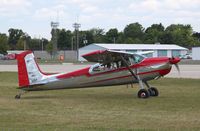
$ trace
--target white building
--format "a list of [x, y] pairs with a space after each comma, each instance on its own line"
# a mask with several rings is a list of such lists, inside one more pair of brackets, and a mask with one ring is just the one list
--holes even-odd
[[192, 50], [192, 59], [195, 60], [200, 60], [200, 47], [193, 47]]
[[83, 47], [79, 49], [79, 61], [84, 61], [86, 60], [82, 57], [81, 56], [90, 52], [92, 52], [98, 50], [112, 50], [125, 51], [132, 52], [149, 51], [154, 51], [154, 53], [153, 54], [149, 54], [148, 57], [152, 57], [165, 56], [170, 57], [174, 56], [178, 56], [183, 55], [187, 53], [188, 49], [177, 45], [165, 44], [115, 44], [97, 43], [99, 44], [94, 43], [87, 46]]

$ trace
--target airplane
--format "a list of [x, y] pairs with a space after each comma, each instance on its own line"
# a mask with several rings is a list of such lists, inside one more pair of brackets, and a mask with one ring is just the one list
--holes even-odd
[[88, 67], [67, 73], [60, 73], [50, 74], [42, 72], [35, 60], [34, 55], [32, 51], [25, 51], [21, 53], [16, 55], [17, 62], [18, 66], [18, 76], [19, 86], [17, 89], [21, 89], [20, 93], [15, 96], [15, 99], [20, 99], [22, 94], [31, 91], [51, 90], [80, 88], [97, 87], [107, 86], [120, 85], [128, 84], [139, 83], [140, 89], [137, 94], [138, 98], [149, 98], [150, 96], [155, 97], [159, 95], [158, 89], [149, 85], [147, 81], [158, 79], [163, 76], [167, 75], [170, 71], [174, 64], [178, 70], [180, 70], [178, 64], [180, 62], [180, 58], [159, 57], [155, 57], [149, 58], [145, 57], [145, 52], [141, 53], [133, 53], [124, 51], [106, 50], [98, 50], [81, 56], [90, 62], [95, 62], [97, 63]]

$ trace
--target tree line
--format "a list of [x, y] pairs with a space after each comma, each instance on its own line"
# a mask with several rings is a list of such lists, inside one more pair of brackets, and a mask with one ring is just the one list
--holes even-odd
[[[136, 23], [127, 24], [123, 31], [120, 31], [116, 28], [112, 28], [105, 32], [104, 29], [97, 28], [93, 28], [88, 30], [80, 30], [78, 34], [79, 34], [79, 47], [83, 47], [92, 43], [115, 43], [138, 44], [152, 44], [156, 43], [165, 44], [176, 44], [188, 48], [195, 46], [200, 46], [200, 33], [193, 31], [191, 25], [175, 24], [170, 25], [165, 28], [162, 24], [153, 24], [145, 29], [140, 23], [136, 22]], [[0, 33], [0, 53], [5, 54], [7, 50], [22, 50], [26, 49], [33, 50], [47, 50], [49, 53], [52, 49], [52, 39], [48, 40], [45, 38], [32, 38], [28, 34], [24, 32], [20, 29], [16, 29], [10, 28], [8, 31], [8, 37], [6, 34]], [[74, 49], [76, 37], [75, 39], [75, 32], [70, 30], [62, 29], [57, 29], [57, 42], [58, 50], [69, 50]]]

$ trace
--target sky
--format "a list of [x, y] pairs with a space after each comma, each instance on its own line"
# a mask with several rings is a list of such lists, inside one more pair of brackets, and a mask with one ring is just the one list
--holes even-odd
[[123, 30], [127, 24], [138, 22], [143, 25], [145, 29], [153, 24], [157, 24], [162, 23], [165, 27], [171, 24], [191, 24], [195, 32], [200, 32], [200, 0], [0, 0], [0, 33], [8, 33], [8, 28], [14, 28], [21, 29], [32, 37], [40, 38], [43, 37], [49, 39], [51, 38], [51, 27], [50, 25], [51, 21], [57, 21], [60, 23], [59, 28], [64, 28], [68, 30], [73, 30], [72, 24], [76, 22], [81, 24], [80, 30], [85, 30], [93, 28], [101, 28], [107, 31], [111, 28], [116, 28], [120, 31], [124, 31]]

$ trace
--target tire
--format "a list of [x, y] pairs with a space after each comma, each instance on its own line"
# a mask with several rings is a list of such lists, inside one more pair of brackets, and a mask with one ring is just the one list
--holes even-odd
[[20, 95], [16, 95], [15, 98], [16, 99], [20, 99]]
[[138, 98], [143, 98], [144, 99], [149, 97], [150, 96], [149, 92], [145, 89], [140, 89], [138, 92]]
[[148, 90], [150, 94], [150, 96], [154, 96], [155, 97], [159, 95], [158, 89], [154, 87], [152, 87], [149, 89]]

